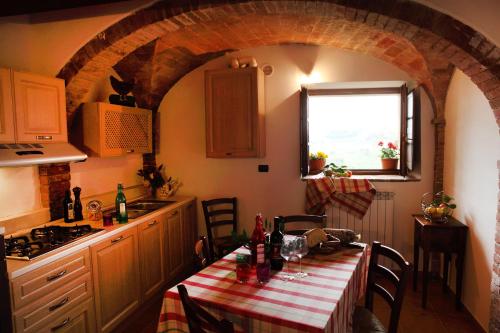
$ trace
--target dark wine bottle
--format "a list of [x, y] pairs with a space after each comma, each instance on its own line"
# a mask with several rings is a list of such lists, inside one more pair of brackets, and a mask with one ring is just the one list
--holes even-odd
[[81, 189], [80, 187], [74, 187], [73, 190], [74, 196], [75, 198], [73, 207], [74, 211], [74, 222], [83, 220], [83, 209], [82, 204], [80, 199]]
[[118, 188], [117, 195], [115, 201], [116, 220], [120, 223], [127, 223], [128, 221], [128, 215], [126, 205], [126, 198], [123, 192], [123, 188], [122, 184], [118, 184]]
[[274, 218], [274, 230], [271, 234], [270, 243], [271, 241], [271, 251], [270, 255], [271, 269], [274, 270], [282, 270], [283, 266], [283, 259], [280, 252], [282, 244], [283, 238], [283, 234], [281, 230], [283, 221], [281, 216]]
[[65, 197], [63, 200], [63, 207], [64, 221], [68, 223], [70, 223], [74, 221], [74, 209], [73, 202], [71, 198], [71, 194], [70, 190], [66, 190], [65, 193]]

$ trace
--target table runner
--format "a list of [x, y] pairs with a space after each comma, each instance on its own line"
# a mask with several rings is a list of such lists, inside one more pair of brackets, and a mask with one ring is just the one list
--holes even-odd
[[[263, 286], [257, 286], [255, 275], [247, 284], [236, 284], [235, 279], [235, 258], [237, 253], [246, 253], [246, 249], [240, 248], [196, 274], [182, 282], [186, 287], [190, 296], [210, 312], [219, 318], [223, 317], [233, 322], [236, 332], [325, 332], [342, 333], [351, 331], [352, 315], [356, 301], [364, 294], [367, 269], [367, 249], [354, 249], [344, 250], [329, 256], [318, 256], [302, 259], [302, 269], [309, 274], [306, 278], [284, 281], [281, 272], [274, 274], [270, 281]], [[165, 293], [157, 332], [189, 332], [188, 327], [176, 286]], [[295, 262], [290, 264], [291, 272], [298, 272], [300, 266]]]
[[306, 193], [306, 214], [322, 215], [330, 205], [337, 207], [342, 210], [359, 218], [363, 218], [371, 203], [376, 193], [375, 187], [367, 179], [337, 178], [324, 177], [317, 179], [311, 179], [307, 180]]

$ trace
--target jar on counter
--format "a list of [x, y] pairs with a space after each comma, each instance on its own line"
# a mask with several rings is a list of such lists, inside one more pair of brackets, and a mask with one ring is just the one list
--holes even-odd
[[88, 220], [95, 221], [100, 221], [102, 218], [102, 202], [97, 200], [91, 200], [93, 201], [88, 202], [87, 206], [86, 206], [88, 214]]

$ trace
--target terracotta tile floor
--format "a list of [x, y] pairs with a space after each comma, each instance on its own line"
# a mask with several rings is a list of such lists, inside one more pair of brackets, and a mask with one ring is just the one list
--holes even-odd
[[[440, 281], [432, 280], [429, 285], [427, 309], [421, 309], [421, 284], [419, 284], [419, 292], [413, 292], [411, 280], [409, 281], [400, 320], [398, 333], [484, 333], [484, 331], [465, 310], [460, 311], [456, 311], [454, 307], [454, 296], [450, 293], [444, 294], [441, 289], [441, 285]], [[115, 333], [121, 332], [134, 333], [155, 333], [158, 318], [160, 311], [162, 298], [158, 299], [150, 303], [147, 309], [143, 309], [142, 314], [136, 318], [121, 326]], [[378, 297], [375, 297], [374, 311], [384, 324], [387, 325], [389, 316], [389, 309], [386, 303]]]

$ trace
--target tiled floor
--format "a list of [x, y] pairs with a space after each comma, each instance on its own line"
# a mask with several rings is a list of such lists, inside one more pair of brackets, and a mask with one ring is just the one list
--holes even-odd
[[[454, 307], [454, 298], [451, 293], [443, 294], [441, 289], [441, 285], [439, 281], [431, 281], [429, 287], [427, 309], [422, 309], [421, 304], [421, 285], [419, 285], [419, 292], [413, 292], [410, 280], [406, 293], [400, 320], [398, 333], [484, 333], [484, 331], [470, 316], [466, 311], [456, 311]], [[161, 299], [154, 301], [134, 320], [130, 321], [117, 332], [138, 333], [152, 333], [156, 332], [156, 326], [161, 305]], [[387, 305], [377, 296], [374, 307], [375, 312], [385, 325], [387, 325], [389, 310]]]

